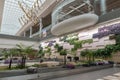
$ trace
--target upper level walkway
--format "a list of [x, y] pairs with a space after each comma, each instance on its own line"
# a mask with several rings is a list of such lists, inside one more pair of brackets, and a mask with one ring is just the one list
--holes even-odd
[[6, 35], [0, 34], [0, 48], [15, 48], [16, 46], [16, 44], [22, 44], [26, 46], [32, 46], [32, 48], [37, 49], [39, 49], [39, 41], [41, 41], [37, 38], [31, 38], [21, 37], [9, 35]]

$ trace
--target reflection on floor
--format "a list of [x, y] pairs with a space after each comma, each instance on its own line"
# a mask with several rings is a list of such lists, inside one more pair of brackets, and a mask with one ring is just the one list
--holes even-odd
[[[69, 76], [60, 78], [52, 79], [50, 80], [104, 80], [103, 78], [106, 76], [115, 74], [116, 73], [120, 72], [120, 68], [108, 68], [110, 69], [105, 69], [97, 71], [90, 72], [76, 75]], [[111, 80], [120, 80], [120, 78], [118, 79], [110, 79]], [[105, 79], [105, 80], [109, 80], [109, 79]], [[116, 76], [117, 76], [117, 75], [116, 74]]]
[[118, 73], [116, 73], [110, 76], [106, 76], [101, 79], [96, 79], [99, 80], [120, 80], [120, 72]]

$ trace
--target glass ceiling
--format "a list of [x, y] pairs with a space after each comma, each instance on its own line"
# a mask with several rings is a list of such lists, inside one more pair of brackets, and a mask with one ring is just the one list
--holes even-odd
[[[15, 35], [16, 33], [20, 28], [21, 27], [22, 27], [20, 23], [19, 22], [18, 18], [22, 17], [24, 14], [20, 7], [19, 8], [18, 1], [26, 3], [30, 8], [36, 0], [5, 0], [4, 8], [2, 22], [1, 26], [1, 30], [0, 33], [3, 34]], [[45, 0], [41, 0], [42, 4]]]

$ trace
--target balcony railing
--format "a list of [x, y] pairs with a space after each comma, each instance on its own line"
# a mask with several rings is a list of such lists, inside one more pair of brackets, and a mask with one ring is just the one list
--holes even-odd
[[51, 29], [52, 25], [47, 26], [46, 28], [42, 29], [41, 33], [40, 31], [39, 31], [31, 35], [33, 36], [30, 37], [34, 37], [37, 36], [42, 35], [43, 32], [46, 31], [46, 34], [49, 34], [49, 30]]
[[63, 1], [59, 4], [58, 4], [52, 14], [52, 25], [54, 25], [65, 20], [75, 16], [81, 15], [85, 13], [89, 13], [94, 12], [93, 6], [91, 4], [89, 0], [65, 0]]

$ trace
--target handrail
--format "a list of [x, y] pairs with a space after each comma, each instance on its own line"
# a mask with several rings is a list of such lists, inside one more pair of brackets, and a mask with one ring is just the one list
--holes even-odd
[[[62, 2], [58, 4], [54, 10], [52, 14], [52, 26], [53, 26], [58, 23], [64, 20], [78, 15], [86, 13], [93, 13], [94, 11], [93, 5], [91, 4], [89, 0], [80, 1], [79, 3], [79, 0], [63, 0], [65, 1], [60, 1]], [[84, 6], [88, 8], [86, 8], [87, 12], [86, 11], [82, 11], [83, 9], [81, 8], [85, 7]], [[78, 10], [79, 11], [76, 15], [74, 12]], [[78, 5], [69, 4], [71, 3], [75, 3]], [[65, 11], [64, 8], [66, 9], [68, 6], [68, 10]], [[69, 7], [73, 7], [74, 8], [69, 8]]]
[[30, 37], [33, 37], [41, 34], [45, 29], [47, 31], [51, 29], [52, 25], [50, 25], [42, 29], [41, 33], [40, 32], [40, 31], [37, 32], [31, 35], [33, 36]]

